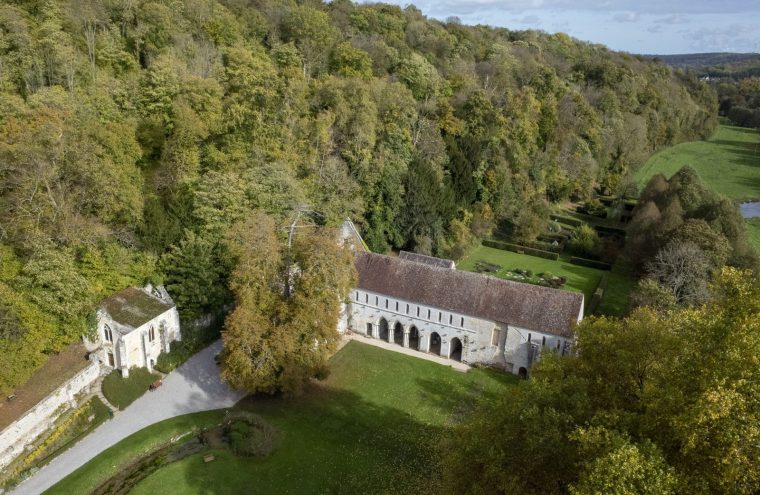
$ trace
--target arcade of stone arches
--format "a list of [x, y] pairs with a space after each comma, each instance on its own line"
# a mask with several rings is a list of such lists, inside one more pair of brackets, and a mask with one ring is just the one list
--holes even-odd
[[406, 326], [397, 321], [391, 326], [385, 318], [381, 317], [376, 324], [367, 323], [366, 334], [368, 336], [407, 348], [436, 355], [458, 361], [462, 361], [463, 345], [461, 338], [454, 337], [449, 340], [448, 350], [443, 348], [441, 335], [437, 332], [431, 332], [427, 335], [419, 330], [414, 324]]

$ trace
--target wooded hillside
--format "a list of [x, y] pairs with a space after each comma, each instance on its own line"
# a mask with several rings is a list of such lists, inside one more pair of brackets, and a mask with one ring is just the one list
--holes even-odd
[[258, 209], [280, 217], [295, 205], [307, 204], [332, 225], [349, 216], [356, 221], [373, 251], [396, 247], [455, 257], [503, 220], [523, 227], [548, 214], [546, 203], [587, 198], [595, 188], [613, 194], [633, 184], [625, 178], [656, 148], [710, 135], [716, 123], [716, 99], [710, 88], [659, 63], [573, 40], [566, 35], [511, 31], [427, 20], [417, 9], [334, 1], [329, 4], [232, 0], [16, 0], [0, 5], [0, 392], [5, 393], [54, 352], [86, 331], [97, 300], [125, 286], [163, 278], [186, 318], [228, 302], [229, 257], [221, 240], [230, 225]]

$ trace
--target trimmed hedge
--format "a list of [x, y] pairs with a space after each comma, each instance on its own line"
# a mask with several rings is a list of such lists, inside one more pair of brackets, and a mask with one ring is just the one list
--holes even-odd
[[595, 230], [599, 232], [611, 234], [616, 234], [625, 237], [627, 232], [623, 229], [614, 227], [609, 227], [597, 225], [598, 226], [594, 226]]
[[488, 247], [514, 252], [526, 254], [555, 261], [559, 259], [559, 254], [554, 252], [547, 251], [528, 247], [494, 240], [485, 240], [481, 243]]
[[598, 289], [593, 295], [586, 309], [586, 314], [590, 315], [595, 314], [601, 302], [603, 297], [604, 291]]
[[561, 253], [562, 249], [560, 245], [555, 246], [550, 243], [552, 242], [547, 242], [538, 240], [540, 241], [530, 241], [523, 244], [524, 247], [532, 249], [537, 249], [539, 250], [552, 252]]
[[584, 258], [576, 257], [571, 257], [569, 261], [573, 264], [593, 268], [605, 270], [609, 271], [613, 267], [610, 264], [599, 261]]
[[575, 218], [564, 216], [553, 214], [551, 214], [550, 217], [553, 220], [575, 227], [581, 226], [584, 222]]

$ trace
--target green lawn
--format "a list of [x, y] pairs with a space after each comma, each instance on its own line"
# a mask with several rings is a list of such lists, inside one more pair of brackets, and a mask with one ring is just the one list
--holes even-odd
[[746, 223], [749, 239], [754, 246], [756, 250], [760, 253], [760, 217], [755, 217], [757, 218], [747, 219]]
[[459, 269], [467, 271], [474, 271], [475, 265], [479, 260], [500, 265], [501, 269], [492, 275], [502, 278], [508, 278], [508, 272], [513, 269], [519, 268], [533, 271], [534, 279], [539, 273], [550, 272], [557, 276], [563, 276], [567, 278], [567, 282], [563, 289], [584, 293], [587, 305], [593, 295], [605, 271], [572, 264], [561, 258], [556, 261], [546, 259], [483, 246], [478, 246], [456, 265]]
[[623, 316], [627, 313], [629, 306], [629, 295], [635, 284], [631, 266], [620, 261], [614, 264], [610, 272], [607, 286], [600, 304], [597, 310], [597, 314], [612, 316]]
[[[312, 387], [301, 397], [288, 400], [266, 397], [247, 399], [236, 406], [259, 414], [281, 431], [280, 447], [267, 459], [248, 459], [235, 457], [227, 451], [214, 451], [217, 460], [207, 464], [202, 461], [203, 452], [169, 465], [139, 483], [131, 493], [194, 494], [280, 493], [301, 494], [326, 493], [436, 493], [441, 476], [436, 450], [442, 438], [449, 433], [447, 426], [463, 417], [477, 396], [503, 394], [517, 382], [513, 376], [489, 370], [474, 369], [464, 374], [440, 365], [354, 342], [350, 343], [331, 359], [331, 376], [325, 381]], [[210, 412], [172, 419], [145, 429], [113, 447], [56, 485], [49, 493], [86, 493], [140, 453], [193, 426], [209, 425], [222, 418], [222, 412]]]
[[146, 368], [131, 368], [128, 378], [123, 378], [120, 371], [116, 370], [112, 371], [103, 381], [102, 388], [103, 394], [110, 403], [122, 410], [141, 396], [148, 391], [149, 386], [155, 381], [159, 379], [161, 375], [150, 373]]
[[668, 178], [685, 165], [690, 165], [698, 172], [701, 178], [717, 192], [736, 200], [760, 199], [760, 134], [755, 130], [727, 125], [721, 125], [713, 137], [706, 141], [699, 141], [679, 144], [654, 154], [636, 174], [637, 181], [642, 187], [655, 173], [662, 173]]
[[[752, 200], [760, 200], [760, 134], [755, 130], [722, 124], [712, 138], [707, 141], [683, 143], [664, 150], [652, 156], [636, 175], [637, 180], [642, 187], [655, 173], [662, 172], [668, 178], [684, 165], [690, 165], [696, 169], [702, 179], [717, 192], [737, 201]], [[747, 227], [750, 239], [760, 253], [760, 221], [747, 221]]]

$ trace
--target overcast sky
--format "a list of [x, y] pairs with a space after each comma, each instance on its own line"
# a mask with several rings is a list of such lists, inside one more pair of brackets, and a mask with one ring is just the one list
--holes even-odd
[[412, 1], [384, 0], [404, 6], [412, 2], [428, 16], [443, 20], [450, 16], [457, 16], [465, 24], [485, 24], [516, 29], [538, 29], [551, 33], [561, 31], [583, 40], [604, 44], [613, 49], [643, 54], [661, 54], [715, 52], [760, 52], [760, 0], [439, 0], [422, 0]]

